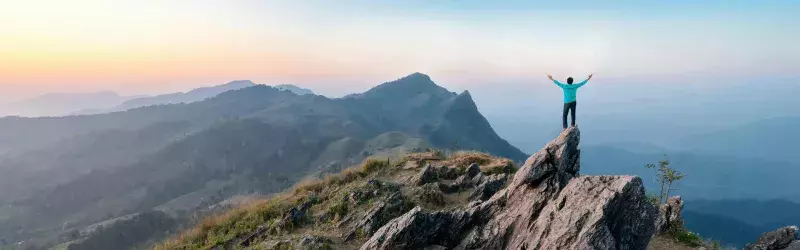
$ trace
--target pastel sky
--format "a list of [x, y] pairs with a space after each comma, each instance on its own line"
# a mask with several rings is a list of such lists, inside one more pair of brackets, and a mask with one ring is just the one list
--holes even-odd
[[489, 78], [494, 82], [521, 82], [527, 79], [540, 79], [546, 71], [556, 75], [584, 75], [592, 72], [613, 79], [658, 77], [665, 78], [692, 75], [725, 76], [799, 75], [800, 71], [799, 1], [636, 1], [572, 1], [568, 4], [525, 1], [373, 1], [155, 0], [27, 0], [0, 2], [0, 98], [18, 98], [46, 92], [81, 92], [111, 90], [126, 94], [159, 93], [217, 84], [237, 79], [247, 79], [266, 84], [292, 83], [306, 86], [324, 94], [337, 95], [364, 90], [370, 86], [414, 72], [423, 72], [456, 88], [465, 88]]

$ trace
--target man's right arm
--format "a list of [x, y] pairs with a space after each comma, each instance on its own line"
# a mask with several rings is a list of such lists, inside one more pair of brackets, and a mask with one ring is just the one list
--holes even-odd
[[552, 81], [558, 86], [563, 88], [565, 85], [556, 80], [550, 75], [549, 74], [547, 75], [550, 80]]

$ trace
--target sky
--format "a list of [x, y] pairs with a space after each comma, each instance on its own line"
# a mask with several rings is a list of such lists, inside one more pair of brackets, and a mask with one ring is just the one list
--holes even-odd
[[797, 14], [800, 9], [799, 1], [601, 1], [572, 1], [565, 3], [529, 1], [367, 1], [161, 0], [48, 0], [0, 0], [0, 100], [20, 99], [48, 92], [77, 92], [114, 91], [127, 95], [172, 92], [244, 79], [266, 84], [297, 84], [331, 96], [363, 91], [371, 86], [415, 72], [429, 73], [441, 85], [458, 90], [486, 87], [514, 89], [515, 84], [542, 80], [546, 72], [558, 77], [594, 74], [597, 78], [613, 81], [657, 79], [661, 82], [695, 76], [714, 78], [756, 78], [762, 76], [797, 76], [800, 72], [800, 52]]

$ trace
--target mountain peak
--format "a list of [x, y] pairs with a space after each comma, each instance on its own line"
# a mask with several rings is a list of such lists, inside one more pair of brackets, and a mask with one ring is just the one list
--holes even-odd
[[300, 87], [295, 85], [289, 84], [282, 84], [274, 86], [274, 88], [284, 91], [289, 91], [295, 94], [300, 95], [313, 95], [314, 93], [312, 90]]
[[252, 86], [256, 85], [255, 83], [250, 80], [234, 80], [223, 85], [223, 86], [227, 86], [239, 88]]
[[417, 79], [431, 81], [432, 83], [430, 76], [427, 75], [419, 72], [415, 72], [402, 78], [399, 80], [408, 79]]
[[408, 98], [422, 94], [430, 94], [436, 96], [456, 96], [452, 93], [433, 82], [430, 76], [417, 72], [395, 80], [384, 83], [373, 88], [362, 94], [364, 97], [373, 98], [387, 98], [392, 99], [401, 98]]

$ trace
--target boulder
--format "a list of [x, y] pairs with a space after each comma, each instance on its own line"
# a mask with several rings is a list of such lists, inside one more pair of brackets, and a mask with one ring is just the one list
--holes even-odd
[[544, 191], [538, 188], [530, 191], [538, 195], [510, 195], [504, 210], [494, 217], [471, 239], [465, 239], [459, 249], [645, 249], [654, 231], [655, 208], [647, 201], [641, 179], [633, 176], [584, 176], [572, 179], [559, 194], [555, 195], [547, 192], [547, 188], [555, 189], [557, 186], [544, 187]]
[[349, 241], [362, 236], [370, 236], [380, 227], [393, 218], [401, 215], [409, 209], [405, 199], [400, 192], [396, 192], [381, 201], [377, 202], [353, 225], [352, 230], [349, 231], [345, 237], [345, 241]]
[[283, 214], [280, 220], [273, 225], [267, 223], [260, 225], [251, 233], [235, 239], [226, 243], [225, 245], [225, 249], [229, 249], [237, 246], [248, 247], [256, 240], [261, 237], [268, 234], [278, 234], [281, 230], [292, 227], [303, 223], [306, 218], [308, 210], [313, 204], [312, 202], [305, 202], [295, 207], [293, 207]]
[[413, 184], [417, 186], [421, 186], [425, 184], [437, 181], [437, 172], [432, 168], [430, 164], [429, 164], [422, 168], [422, 169], [417, 175], [413, 177], [412, 182]]
[[390, 182], [386, 182], [375, 179], [372, 179], [367, 182], [367, 184], [351, 192], [345, 199], [345, 201], [350, 203], [353, 205], [359, 205], [373, 198], [386, 194], [391, 194], [398, 191], [400, 188], [399, 184], [394, 183]]
[[468, 178], [472, 178], [474, 177], [481, 172], [479, 164], [476, 163], [472, 163], [471, 165], [467, 167], [466, 172], [466, 174]]
[[[380, 228], [360, 249], [418, 249], [434, 245], [452, 249], [645, 249], [655, 229], [654, 223], [657, 211], [647, 200], [641, 179], [633, 176], [588, 176], [578, 177], [580, 151], [578, 147], [580, 133], [577, 128], [570, 128], [561, 133], [557, 138], [527, 160], [524, 166], [515, 174], [508, 187], [499, 191], [485, 201], [474, 201], [464, 210], [424, 212], [418, 207]], [[481, 174], [477, 173], [470, 178], [470, 182]]]
[[448, 180], [452, 180], [458, 178], [459, 175], [457, 170], [455, 168], [446, 166], [441, 166], [437, 168], [437, 174], [440, 179]]
[[457, 240], [458, 231], [471, 221], [471, 214], [464, 211], [458, 211], [446, 212], [442, 211], [432, 212], [423, 212], [421, 207], [416, 207], [402, 216], [391, 221], [376, 232], [361, 248], [362, 250], [371, 249], [419, 249], [433, 245], [438, 245], [442, 246], [451, 245]]
[[419, 200], [425, 202], [431, 203], [437, 205], [444, 205], [445, 201], [444, 200], [444, 195], [440, 188], [440, 183], [429, 183], [419, 187], [415, 188], [413, 192], [415, 197]]
[[488, 177], [480, 184], [476, 187], [470, 195], [469, 199], [470, 201], [483, 200], [487, 200], [498, 191], [503, 188], [506, 183], [508, 178], [508, 174], [496, 174]]
[[798, 226], [787, 226], [774, 231], [763, 234], [755, 243], [749, 244], [743, 249], [747, 250], [800, 250], [800, 238], [798, 238]]
[[677, 229], [683, 229], [683, 223], [681, 216], [683, 207], [683, 202], [680, 196], [673, 196], [668, 199], [666, 204], [661, 204], [659, 207], [659, 214], [656, 220], [656, 234], [666, 234]]
[[441, 190], [445, 193], [454, 193], [462, 191], [462, 190], [475, 187], [486, 181], [486, 176], [481, 172], [477, 164], [472, 164], [466, 171], [463, 175], [460, 176], [452, 183], [445, 184], [441, 185]]

